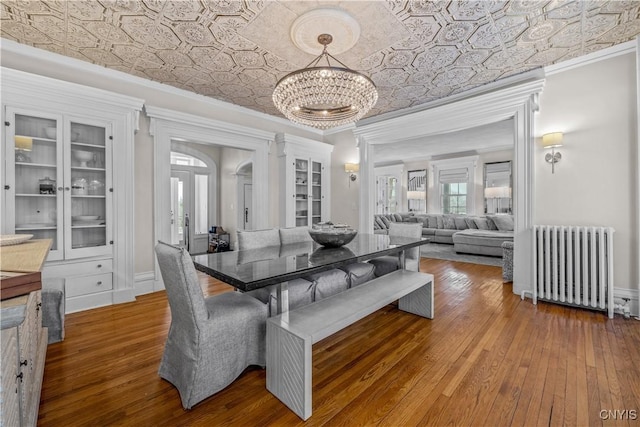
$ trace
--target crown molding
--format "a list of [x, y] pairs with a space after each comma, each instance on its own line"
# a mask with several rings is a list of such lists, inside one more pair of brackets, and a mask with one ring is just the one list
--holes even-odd
[[552, 75], [597, 62], [613, 58], [614, 57], [625, 54], [635, 53], [637, 41], [633, 40], [628, 42], [623, 43], [588, 54], [555, 64], [548, 66], [544, 68], [546, 75]]
[[[47, 64], [62, 67], [67, 67], [74, 71], [68, 75], [84, 74], [106, 79], [118, 83], [130, 84], [140, 86], [170, 95], [178, 96], [207, 104], [215, 108], [235, 111], [247, 116], [271, 122], [277, 125], [287, 125], [303, 131], [310, 132], [320, 136], [324, 135], [323, 131], [310, 127], [299, 125], [283, 118], [277, 117], [250, 109], [178, 88], [112, 69], [100, 66], [74, 58], [68, 57], [3, 38], [0, 45], [4, 67], [13, 68], [7, 65], [7, 54], [14, 55], [20, 60], [28, 60], [41, 65], [40, 69], [47, 70]], [[15, 69], [20, 69], [18, 64]]]

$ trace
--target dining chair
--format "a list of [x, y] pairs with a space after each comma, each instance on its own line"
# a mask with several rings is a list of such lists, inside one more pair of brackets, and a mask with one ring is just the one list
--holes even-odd
[[262, 248], [272, 246], [278, 246], [281, 244], [280, 239], [280, 234], [278, 228], [273, 229], [253, 230], [238, 230], [237, 233], [238, 250], [245, 250]]
[[294, 243], [311, 242], [313, 241], [309, 233], [309, 228], [303, 226], [299, 227], [279, 228], [280, 238], [281, 244], [285, 245], [287, 244]]
[[159, 376], [173, 384], [178, 390], [183, 407], [188, 410], [198, 403], [228, 386], [250, 365], [265, 366], [265, 345], [267, 309], [260, 301], [238, 292], [229, 292], [204, 298], [191, 256], [185, 249], [164, 243], [159, 241], [155, 248], [161, 273], [168, 297], [171, 315], [171, 322], [159, 370]]
[[[422, 235], [422, 223], [395, 223], [391, 222], [389, 226], [389, 237], [392, 244], [394, 237], [403, 237], [420, 238]], [[375, 266], [375, 276], [379, 277], [389, 273], [399, 268], [399, 261], [398, 256], [392, 255], [387, 255], [370, 260], [369, 262]], [[420, 247], [415, 247], [405, 251], [405, 269], [415, 271], [419, 271], [420, 255]]]
[[[277, 246], [281, 246], [281, 233], [282, 229], [270, 229], [262, 230], [238, 231], [238, 248], [240, 251], [247, 250], [257, 250]], [[314, 283], [304, 279], [295, 279], [287, 283], [288, 308], [293, 309], [313, 302]], [[277, 314], [278, 290], [279, 285], [272, 285], [264, 287], [244, 293], [260, 301], [267, 305], [269, 316], [273, 316]], [[304, 236], [302, 231], [309, 235], [306, 228], [302, 227], [299, 229], [288, 229], [284, 232], [286, 240], [290, 243], [294, 243], [294, 241], [304, 241]]]

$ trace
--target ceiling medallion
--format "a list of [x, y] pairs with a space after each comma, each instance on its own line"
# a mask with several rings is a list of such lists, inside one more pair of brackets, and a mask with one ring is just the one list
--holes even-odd
[[[326, 129], [355, 122], [364, 116], [377, 102], [378, 94], [373, 81], [366, 76], [349, 68], [327, 52], [327, 46], [332, 42], [333, 38], [330, 34], [320, 34], [317, 41], [324, 47], [322, 53], [304, 68], [293, 72], [282, 78], [276, 85], [273, 95], [273, 101], [276, 107], [291, 121], [321, 129]], [[330, 65], [330, 59], [341, 66]], [[322, 59], [326, 60], [326, 66], [319, 63]]]

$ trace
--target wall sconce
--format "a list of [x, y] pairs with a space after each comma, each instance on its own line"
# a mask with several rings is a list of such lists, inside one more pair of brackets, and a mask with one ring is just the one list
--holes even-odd
[[555, 132], [542, 135], [542, 144], [545, 149], [551, 148], [552, 152], [545, 155], [545, 161], [552, 164], [552, 173], [554, 173], [554, 165], [562, 158], [561, 153], [555, 152], [555, 148], [562, 147], [563, 133], [561, 132]]
[[350, 182], [352, 181], [356, 181], [357, 177], [356, 173], [359, 172], [359, 164], [353, 163], [345, 163], [344, 167], [346, 173], [350, 174], [349, 177]]

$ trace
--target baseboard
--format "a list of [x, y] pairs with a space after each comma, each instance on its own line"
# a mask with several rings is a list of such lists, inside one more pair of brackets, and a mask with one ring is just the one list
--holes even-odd
[[[630, 311], [630, 315], [634, 317], [640, 316], [640, 292], [636, 289], [618, 288], [614, 288], [614, 303], [623, 305], [626, 302], [623, 300], [628, 300]], [[618, 314], [623, 314], [623, 310], [616, 310], [615, 313]]]
[[113, 291], [101, 292], [67, 298], [65, 302], [65, 313], [67, 314], [91, 309], [111, 305], [113, 304]]
[[155, 279], [155, 275], [154, 271], [147, 271], [149, 272], [136, 273], [134, 280], [134, 292], [136, 296], [151, 293], [156, 291]]

